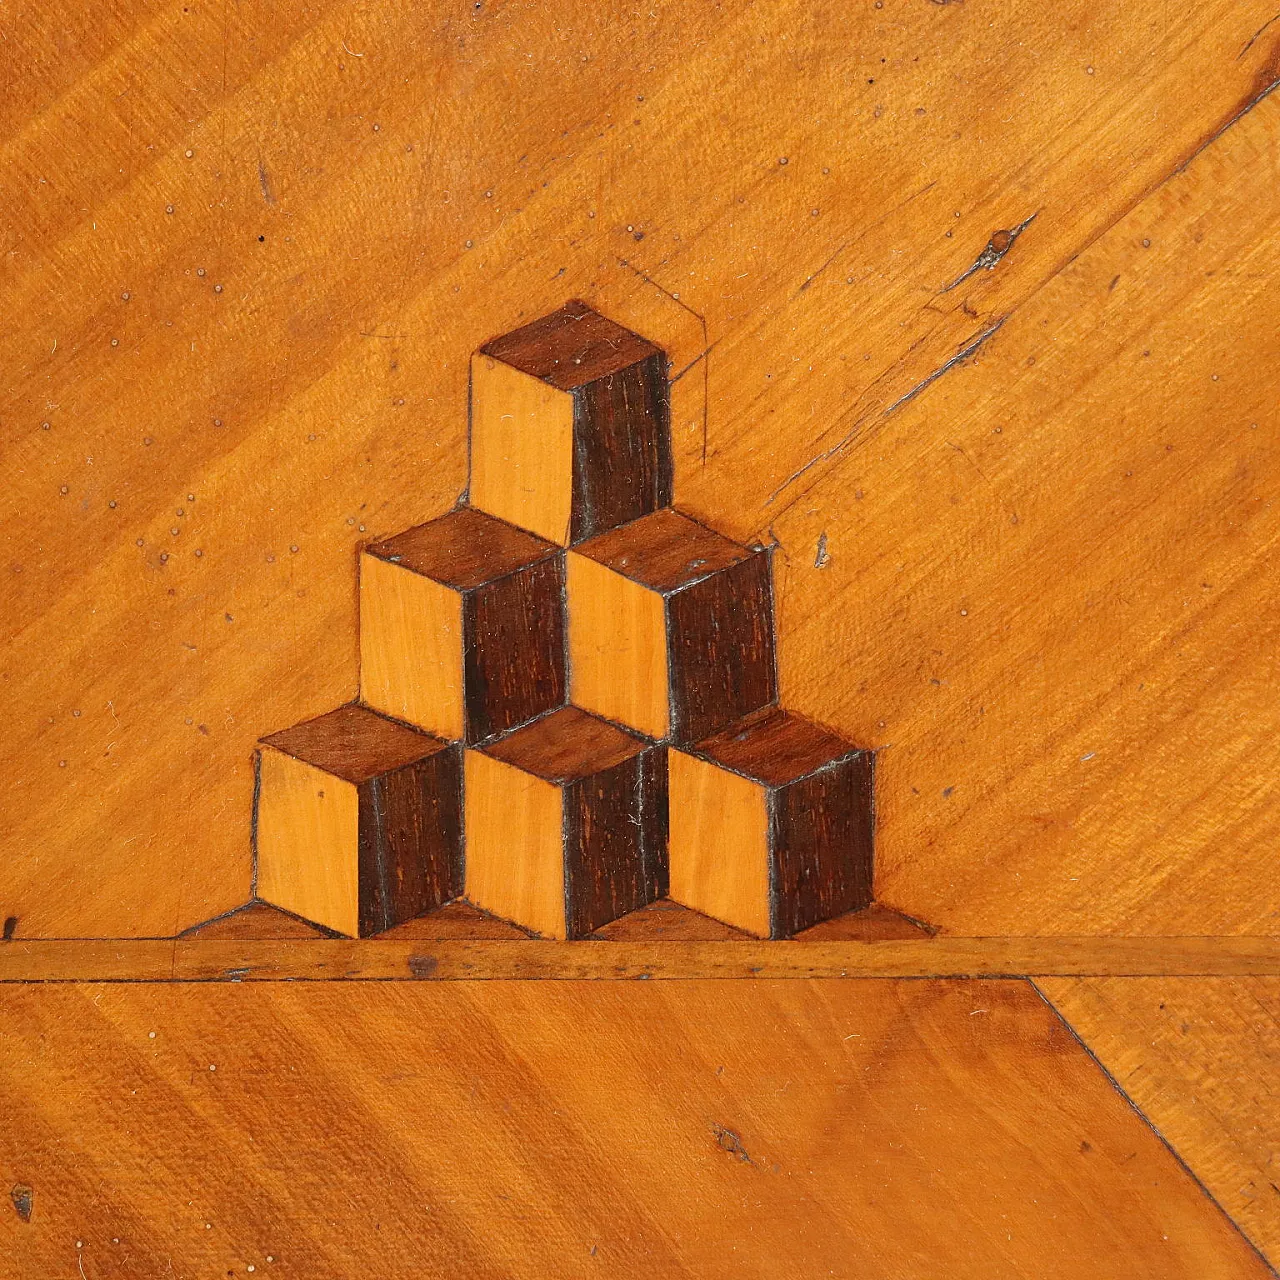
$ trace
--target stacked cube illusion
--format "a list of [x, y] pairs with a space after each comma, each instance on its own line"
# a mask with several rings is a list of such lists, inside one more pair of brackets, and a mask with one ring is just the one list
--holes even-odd
[[580, 938], [664, 896], [758, 937], [785, 937], [871, 902], [874, 755], [778, 705], [770, 549], [740, 545], [674, 509], [666, 356], [660, 349], [579, 302], [483, 346], [472, 359], [469, 501], [436, 520], [364, 549], [360, 557], [360, 700], [262, 740], [258, 755], [254, 824], [258, 897], [341, 934], [368, 937], [460, 898], [545, 937]]

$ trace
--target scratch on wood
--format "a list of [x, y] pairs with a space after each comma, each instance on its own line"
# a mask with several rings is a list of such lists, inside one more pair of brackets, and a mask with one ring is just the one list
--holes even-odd
[[703, 343], [702, 355], [697, 359], [702, 363], [704, 386], [703, 418], [701, 462], [705, 468], [707, 459], [709, 424], [709, 352], [714, 344], [709, 338], [709, 332], [706, 318], [687, 304], [674, 293], [666, 289], [644, 271], [625, 258], [618, 257], [619, 264], [633, 273], [673, 301], [698, 321], [702, 329]]
[[1003, 316], [998, 319], [972, 341], [924, 379], [895, 401], [885, 410], [883, 416], [888, 417], [903, 405], [914, 399], [926, 389], [953, 368], [971, 358], [1006, 322], [1008, 316]]
[[262, 161], [258, 161], [258, 174], [260, 186], [263, 198], [266, 204], [271, 205], [275, 203], [275, 198], [268, 174]]
[[1006, 255], [1020, 236], [1038, 216], [1038, 212], [1032, 214], [1014, 227], [995, 231], [985, 247], [971, 266], [942, 288], [940, 292], [949, 292], [981, 270], [993, 270]]
[[1277, 13], [1259, 28], [1242, 48], [1236, 59], [1238, 61], [1245, 56], [1245, 55], [1263, 33], [1278, 20], [1280, 20], [1280, 13]]
[[[972, 357], [1003, 325], [1009, 317], [1001, 316], [963, 348], [883, 410], [881, 418], [887, 418], [904, 405], [915, 398], [949, 371]], [[860, 419], [851, 431], [829, 448], [816, 455], [799, 468], [771, 493], [766, 505], [776, 500], [778, 496], [813, 468], [828, 460], [847, 447], [857, 435], [865, 419]]]
[[817, 543], [814, 567], [818, 569], [822, 569], [828, 566], [830, 559], [828, 551], [828, 538], [827, 534], [824, 530], [819, 536]]

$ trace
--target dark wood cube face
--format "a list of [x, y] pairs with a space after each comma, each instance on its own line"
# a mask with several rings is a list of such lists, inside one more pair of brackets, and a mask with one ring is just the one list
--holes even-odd
[[463, 890], [462, 833], [462, 749], [455, 744], [410, 765], [365, 780], [358, 785], [359, 821], [358, 844], [358, 908], [360, 937], [378, 933], [419, 916], [460, 896]]
[[873, 898], [874, 754], [866, 750], [794, 782], [771, 789], [769, 796], [769, 841], [771, 864], [771, 933], [774, 938], [790, 936], [817, 923], [869, 905]]
[[564, 589], [565, 567], [562, 552], [466, 593], [463, 608], [463, 644], [465, 743], [473, 746], [565, 704], [567, 691]]
[[570, 543], [576, 543], [627, 523], [670, 504], [672, 498], [673, 468], [666, 361], [662, 353], [655, 353], [629, 366], [598, 378], [574, 390], [574, 446]]
[[697, 742], [775, 701], [777, 694], [772, 592], [769, 553], [763, 549], [669, 596], [666, 608], [667, 641], [670, 658], [671, 738], [676, 744]]
[[564, 832], [568, 938], [580, 938], [627, 913], [638, 909], [666, 894], [668, 881], [667, 844], [667, 763], [665, 746], [654, 746], [615, 766], [564, 784]]

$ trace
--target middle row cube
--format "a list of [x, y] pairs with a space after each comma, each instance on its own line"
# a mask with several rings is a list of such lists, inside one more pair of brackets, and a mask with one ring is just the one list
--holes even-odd
[[489, 515], [465, 507], [364, 550], [361, 563], [361, 699], [374, 709], [446, 739], [480, 744], [569, 702], [658, 740], [694, 742], [777, 700], [769, 551], [742, 546], [671, 509], [663, 509], [577, 545], [568, 552]]

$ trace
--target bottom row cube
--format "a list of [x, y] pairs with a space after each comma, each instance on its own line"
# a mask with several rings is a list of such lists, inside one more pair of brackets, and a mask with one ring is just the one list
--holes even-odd
[[560, 708], [477, 749], [446, 743], [358, 705], [349, 705], [263, 740], [259, 754], [255, 820], [258, 897], [339, 933], [367, 937], [461, 897], [548, 938], [578, 938], [669, 893], [674, 900], [759, 937], [783, 937], [871, 902], [874, 756], [797, 715], [771, 707], [694, 746], [669, 749], [572, 706]]

